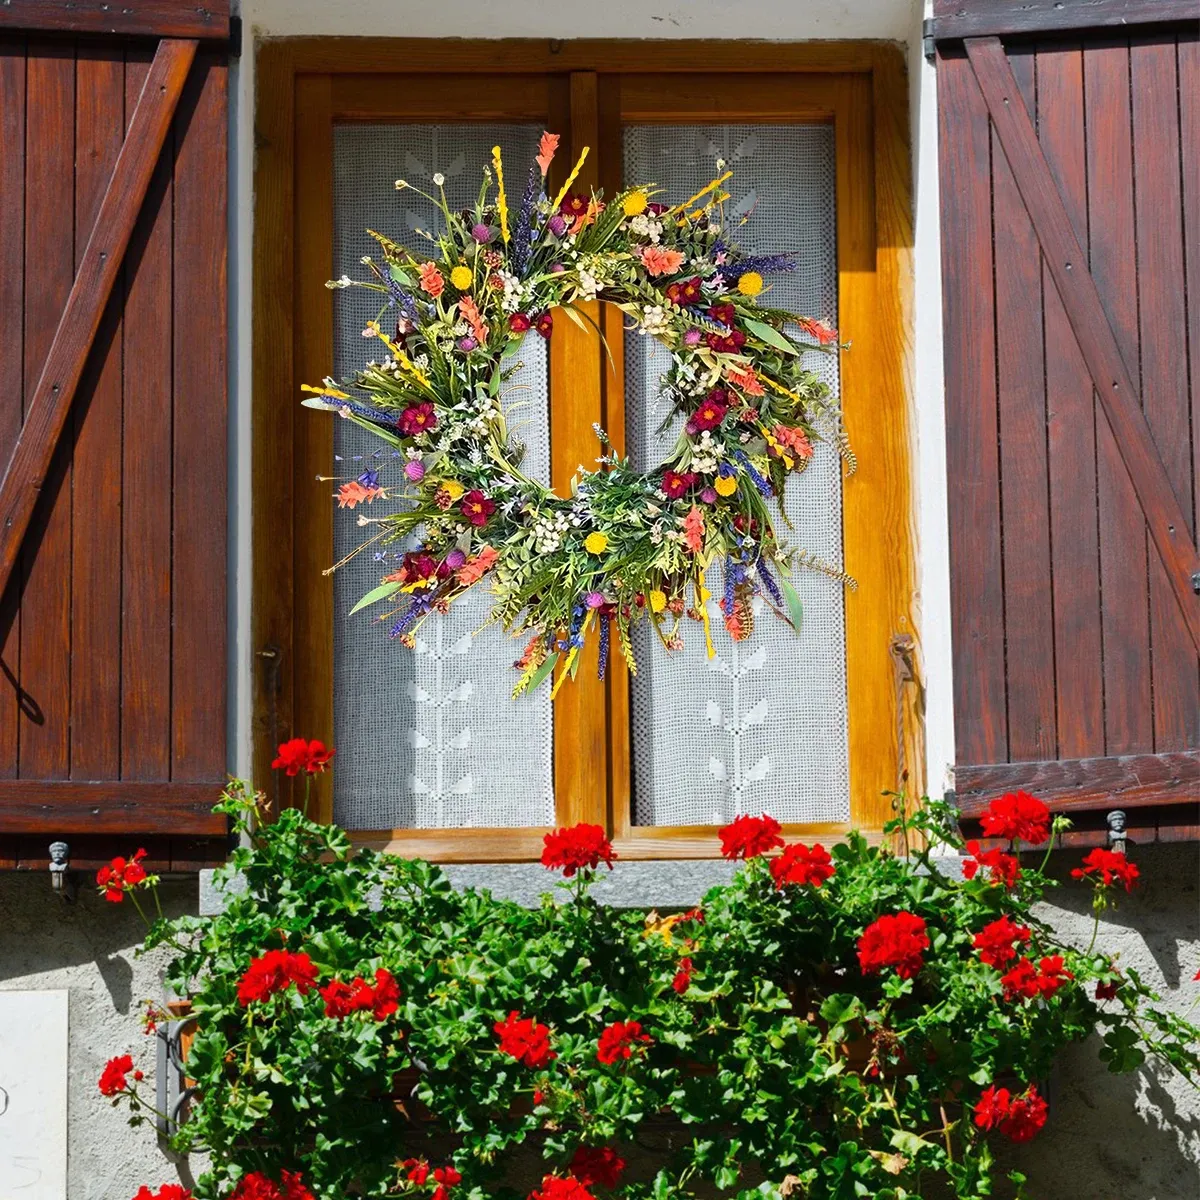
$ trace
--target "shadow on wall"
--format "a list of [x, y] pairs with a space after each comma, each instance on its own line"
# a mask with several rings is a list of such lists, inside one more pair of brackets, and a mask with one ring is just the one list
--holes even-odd
[[[139, 944], [145, 932], [145, 925], [131, 903], [113, 904], [100, 898], [93, 887], [94, 878], [91, 872], [78, 873], [78, 896], [71, 903], [52, 893], [47, 873], [0, 872], [0, 987], [34, 989], [73, 986], [59, 978], [61, 972], [88, 966], [100, 975], [114, 1011], [126, 1014], [147, 996], [133, 994], [133, 971], [131, 949]], [[159, 889], [165, 915], [172, 916], [195, 911], [197, 890], [195, 881], [166, 881]]]
[[[1029, 1195], [1044, 1200], [1121, 1196], [1139, 1200], [1195, 1200], [1200, 1193], [1200, 1091], [1167, 1068], [1152, 1064], [1133, 1074], [1111, 1075], [1098, 1057], [1099, 1039], [1069, 1048], [1061, 1057], [1050, 1088], [1051, 1115], [1044, 1133], [1036, 1141], [1005, 1151], [1003, 1164], [1027, 1174]], [[1120, 966], [1135, 968], [1150, 985], [1163, 991], [1168, 1006], [1183, 1012], [1200, 996], [1200, 983], [1192, 979], [1200, 968], [1200, 848], [1193, 844], [1128, 847], [1141, 872], [1140, 886], [1103, 917], [1097, 945], [1119, 955]], [[1066, 884], [1039, 913], [1072, 943], [1085, 948], [1091, 935], [1090, 893], [1068, 878], [1082, 852], [1055, 853], [1049, 870]]]

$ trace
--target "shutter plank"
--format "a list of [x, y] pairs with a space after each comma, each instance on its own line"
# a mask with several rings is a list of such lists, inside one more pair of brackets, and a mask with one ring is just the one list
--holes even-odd
[[1193, 591], [1192, 576], [1200, 570], [1200, 559], [1138, 403], [1138, 392], [1126, 369], [1091, 276], [1023, 105], [1012, 101], [1018, 92], [1005, 53], [997, 38], [967, 39], [966, 49], [991, 116], [1046, 255], [1046, 259], [1101, 398], [1107, 421], [1113, 428], [1160, 557], [1168, 573], [1176, 602], [1194, 645], [1200, 649], [1200, 600]]
[[[1129, 47], [1136, 209], [1137, 277], [1143, 408], [1169, 480], [1189, 529], [1194, 536], [1186, 344], [1187, 321], [1184, 303], [1183, 243], [1175, 40], [1162, 37], [1134, 40]], [[1200, 744], [1200, 683], [1196, 653], [1175, 604], [1170, 581], [1161, 562], [1151, 559], [1150, 598], [1153, 675], [1154, 746], [1158, 751], [1186, 749]]]
[[[126, 256], [124, 329], [125, 367], [124, 387], [125, 421], [122, 526], [122, 710], [121, 741], [123, 778], [152, 780], [169, 778], [171, 761], [170, 678], [166, 665], [171, 661], [171, 523], [169, 518], [172, 442], [172, 319], [167, 319], [172, 283], [173, 216], [172, 154], [161, 154]], [[149, 69], [150, 53], [130, 51], [126, 68], [126, 105], [131, 113]]]
[[969, 64], [959, 51], [939, 52], [937, 69], [940, 172], [942, 195], [942, 263], [948, 455], [952, 468], [948, 481], [956, 734], [960, 761], [995, 762], [1008, 758], [1004, 646], [1000, 504], [998, 485], [997, 413], [990, 187], [990, 132], [987, 114]]
[[[1096, 422], [1101, 578], [1106, 752], [1111, 755], [1125, 755], [1153, 748], [1148, 570], [1154, 552], [1136, 494], [1107, 420]], [[1090, 230], [1089, 237], [1090, 270], [1131, 375], [1139, 373], [1137, 287], [1128, 42], [1122, 39], [1090, 44], [1087, 53], [1085, 103]]]
[[[20, 775], [28, 779], [65, 778], [69, 773], [71, 548], [70, 467], [65, 445], [51, 457], [53, 443], [43, 440], [38, 473], [24, 488], [23, 569], [20, 680], [28, 699], [22, 713], [19, 750]], [[27, 80], [27, 111], [35, 116], [26, 145], [25, 305], [25, 425], [13, 455], [14, 461], [29, 434], [29, 416], [41, 391], [39, 384], [74, 278], [75, 49], [71, 43], [30, 44]], [[8, 578], [20, 542], [9, 537], [0, 576]]]
[[174, 311], [181, 315], [174, 328], [172, 528], [174, 548], [172, 600], [172, 780], [208, 779], [225, 764], [226, 608], [225, 604], [226, 486], [226, 69], [217, 57], [203, 56], [187, 84], [176, 126], [174, 181]]
[[1184, 236], [1185, 240], [1185, 270], [1187, 285], [1188, 349], [1192, 439], [1193, 529], [1200, 532], [1200, 39], [1194, 32], [1187, 35], [1181, 34], [1178, 43], [1178, 69], [1179, 73]]
[[[18, 437], [23, 417], [24, 365], [25, 113], [26, 81], [26, 54], [24, 38], [10, 38], [0, 41], [0, 110], [5, 116], [0, 123], [0, 210], [6, 217], [0, 224], [0, 356], [9, 386], [0, 391], [0, 454], [9, 455]], [[18, 581], [12, 580], [0, 600], [0, 778], [14, 777], [17, 771], [20, 618]]]
[[[1056, 646], [1058, 745], [1056, 753], [1040, 757], [1080, 758], [1105, 752], [1104, 728], [1099, 541], [1096, 490], [1096, 417], [1093, 385], [1051, 276], [1043, 260], [1050, 504], [1050, 531], [1053, 548], [1053, 616]], [[1077, 237], [1085, 243], [1088, 231], [1083, 92], [1083, 55], [1077, 46], [1038, 49], [1038, 136]]]
[[[1046, 403], [1040, 254], [1037, 239], [1003, 153], [993, 133], [992, 167], [995, 306], [1003, 335], [997, 341], [997, 388], [1007, 679], [1008, 739], [1010, 758], [1039, 760], [1055, 757], [1057, 752], [1053, 610], [1045, 601], [1051, 575], [1049, 500], [1047, 482]], [[1014, 52], [1010, 60], [1027, 107], [1033, 109], [1035, 61], [1032, 49]]]
[[[120, 658], [121, 553], [112, 532], [120, 527], [122, 422], [122, 333], [120, 288], [115, 288], [105, 309], [71, 408], [72, 490], [70, 498], [71, 568], [70, 775], [82, 779], [116, 778], [120, 773], [121, 709], [119, 702]], [[75, 248], [78, 268], [124, 139], [124, 57], [120, 49], [80, 47], [77, 58], [75, 119], [76, 139]]]

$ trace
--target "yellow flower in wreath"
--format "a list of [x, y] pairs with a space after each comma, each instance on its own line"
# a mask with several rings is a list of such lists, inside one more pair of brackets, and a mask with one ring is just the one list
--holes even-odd
[[758, 272], [748, 271], [739, 278], [737, 286], [740, 293], [749, 297], [757, 296], [762, 291], [764, 284], [763, 277]]
[[737, 488], [737, 481], [735, 476], [719, 476], [715, 482], [715, 489], [720, 496], [727, 497], [733, 495]]
[[587, 551], [594, 555], [600, 555], [607, 549], [609, 542], [607, 535], [599, 531], [594, 531], [588, 535], [584, 542], [584, 546]]
[[454, 267], [450, 274], [450, 280], [453, 286], [460, 291], [464, 291], [470, 288], [473, 278], [472, 273], [470, 268], [464, 265]]
[[628, 217], [633, 217], [641, 214], [646, 210], [648, 202], [647, 195], [641, 191], [635, 191], [626, 197], [623, 203], [623, 212]]
[[649, 594], [649, 602], [652, 612], [656, 613], [660, 613], [665, 610], [667, 602], [667, 598], [664, 592], [658, 589], [654, 589]]
[[445, 491], [449, 496], [452, 503], [458, 500], [464, 494], [466, 490], [462, 484], [454, 480], [445, 480], [440, 485], [439, 490]]

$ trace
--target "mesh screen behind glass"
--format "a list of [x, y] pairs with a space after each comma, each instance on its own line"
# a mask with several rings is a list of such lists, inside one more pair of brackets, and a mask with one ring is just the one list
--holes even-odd
[[[334, 708], [337, 761], [334, 808], [337, 822], [350, 829], [505, 827], [553, 824], [551, 708], [547, 688], [513, 702], [509, 696], [517, 675], [507, 666], [521, 651], [495, 624], [477, 633], [486, 620], [493, 600], [484, 583], [460, 600], [446, 616], [431, 615], [419, 628], [415, 652], [389, 641], [368, 610], [348, 617], [350, 608], [411, 546], [370, 547], [334, 574]], [[361, 256], [379, 252], [365, 229], [372, 228], [424, 254], [431, 245], [418, 231], [439, 232], [435, 208], [412, 191], [395, 191], [394, 180], [404, 177], [424, 191], [436, 192], [430, 176], [441, 171], [451, 207], [473, 205], [492, 146], [500, 143], [506, 162], [522, 167], [532, 161], [542, 127], [533, 125], [344, 125], [334, 130], [334, 272], [364, 278]], [[520, 406], [509, 427], [528, 446], [523, 468], [540, 481], [549, 478], [548, 367], [545, 341], [530, 336], [522, 347], [523, 368], [509, 384], [508, 403]], [[383, 351], [378, 341], [361, 337], [365, 323], [378, 315], [380, 297], [363, 289], [335, 290], [335, 373], [342, 379]], [[353, 479], [368, 465], [380, 467], [382, 482], [399, 483], [400, 463], [391, 450], [349, 421], [335, 420], [333, 475]], [[341, 511], [334, 524], [335, 560], [347, 555], [371, 533]], [[387, 509], [378, 500], [365, 511], [372, 517]], [[385, 330], [395, 316], [384, 314]]]
[[[723, 824], [740, 813], [767, 811], [783, 822], [843, 821], [850, 817], [843, 587], [838, 581], [802, 568], [791, 579], [805, 606], [801, 636], [757, 602], [757, 619], [751, 640], [735, 644], [725, 631], [715, 597], [709, 604], [718, 656], [709, 661], [698, 623], [684, 630], [686, 648], [668, 656], [645, 624], [637, 632], [638, 675], [630, 682], [636, 824], [645, 825]], [[772, 276], [764, 303], [837, 323], [837, 283], [834, 137], [831, 125], [629, 126], [624, 133], [624, 177], [627, 183], [657, 183], [670, 203], [686, 198], [716, 176], [715, 160], [722, 157], [734, 171], [725, 213], [731, 236], [749, 253], [797, 252], [798, 270]], [[788, 481], [783, 504], [794, 528], [778, 523], [780, 538], [841, 566], [841, 479], [837, 452], [820, 443], [808, 469]], [[627, 440], [633, 462], [645, 470], [660, 462], [679, 434], [678, 423], [655, 434], [668, 410], [658, 398], [659, 378], [670, 358], [650, 337], [625, 337]], [[813, 353], [806, 362], [838, 390], [837, 356]], [[720, 596], [720, 574], [714, 563], [709, 588]]]

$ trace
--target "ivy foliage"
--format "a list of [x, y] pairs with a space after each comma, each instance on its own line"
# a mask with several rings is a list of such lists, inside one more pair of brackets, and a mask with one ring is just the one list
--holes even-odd
[[[834, 873], [822, 886], [776, 886], [765, 856], [748, 861], [730, 884], [710, 890], [700, 911], [666, 917], [605, 907], [588, 894], [593, 872], [582, 871], [531, 910], [478, 890], [455, 891], [442, 871], [428, 863], [353, 849], [345, 833], [290, 811], [257, 829], [224, 870], [230, 898], [221, 915], [158, 922], [146, 944], [175, 947], [168, 984], [193, 1000], [198, 1029], [187, 1063], [199, 1097], [176, 1139], [178, 1150], [207, 1146], [214, 1165], [195, 1190], [199, 1200], [222, 1198], [248, 1172], [299, 1171], [318, 1200], [429, 1193], [406, 1178], [405, 1158], [450, 1163], [463, 1175], [453, 1200], [513, 1197], [511, 1165], [518, 1153], [543, 1157], [543, 1173], [564, 1176], [579, 1147], [610, 1147], [631, 1163], [615, 1186], [592, 1191], [644, 1200], [709, 1195], [837, 1200], [1021, 1194], [1020, 1176], [998, 1181], [988, 1137], [972, 1120], [972, 1109], [987, 1086], [1023, 1087], [1046, 1076], [1060, 1048], [1100, 1030], [1111, 1071], [1133, 1070], [1149, 1048], [1196, 1078], [1196, 1029], [1154, 1007], [1158, 998], [1104, 954], [1061, 946], [1032, 908], [1054, 883], [1028, 863], [1014, 888], [951, 877], [922, 848], [898, 855], [854, 835], [832, 850]], [[290, 987], [245, 1005], [237, 987], [253, 958], [280, 949], [308, 954], [322, 984], [389, 971], [401, 987], [400, 1009], [381, 1021], [369, 1011], [329, 1018], [319, 990]], [[1031, 930], [1030, 956], [1061, 954], [1074, 978], [1051, 995], [1031, 1001], [1005, 1000], [998, 970], [983, 963], [972, 944], [976, 932], [1005, 913]], [[855, 948], [867, 924], [897, 910], [923, 917], [931, 941], [914, 978], [863, 974]], [[501, 1050], [495, 1026], [514, 1012], [548, 1027], [553, 1060], [532, 1068]], [[904, 843], [951, 839], [948, 810], [933, 804], [889, 828]], [[611, 1064], [597, 1058], [598, 1037], [612, 1023], [632, 1020], [651, 1038]], [[246, 832], [255, 825], [254, 796], [235, 784], [222, 804]], [[675, 1128], [674, 1151], [638, 1156], [639, 1140], [654, 1121]], [[1095, 984], [1117, 984], [1116, 1004], [1093, 1001]]]

